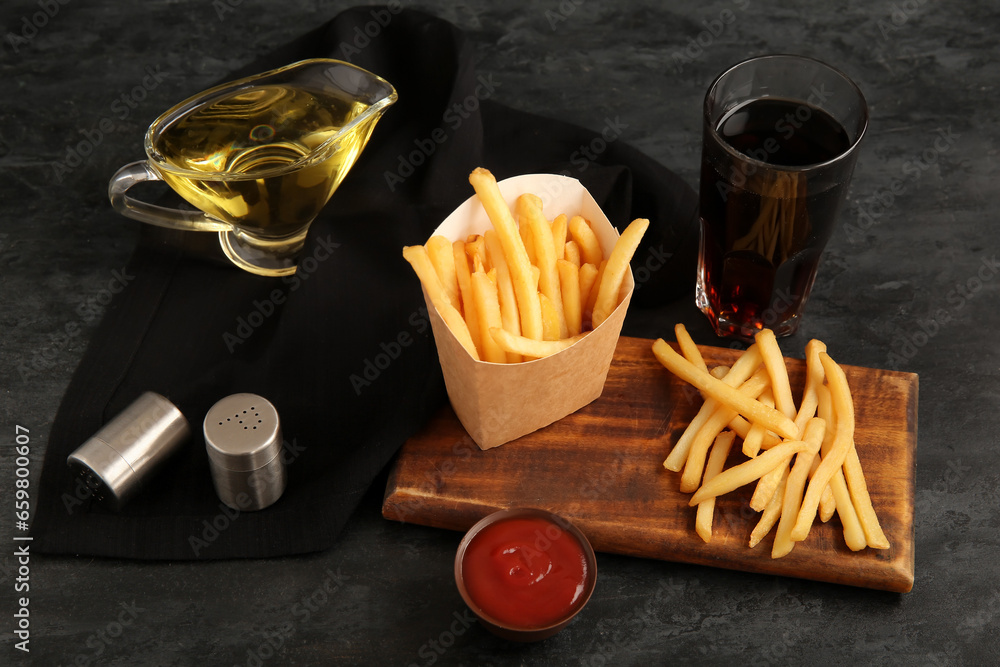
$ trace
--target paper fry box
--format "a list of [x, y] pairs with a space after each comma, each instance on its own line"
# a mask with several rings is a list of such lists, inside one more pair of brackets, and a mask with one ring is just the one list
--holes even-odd
[[[601, 395], [634, 286], [631, 269], [626, 275], [622, 290], [624, 296], [613, 314], [597, 328], [569, 348], [551, 356], [521, 363], [501, 364], [474, 360], [439, 316], [425, 293], [425, 297], [448, 395], [454, 411], [474, 441], [484, 450], [499, 446], [550, 424], [590, 403]], [[518, 195], [530, 192], [542, 198], [544, 215], [550, 220], [563, 212], [569, 217], [580, 215], [589, 220], [607, 259], [619, 235], [589, 192], [575, 179], [556, 175], [534, 174], [509, 178], [499, 183], [500, 190], [512, 212]], [[491, 228], [491, 223], [477, 196], [473, 195], [446, 218], [433, 233], [455, 241]]]

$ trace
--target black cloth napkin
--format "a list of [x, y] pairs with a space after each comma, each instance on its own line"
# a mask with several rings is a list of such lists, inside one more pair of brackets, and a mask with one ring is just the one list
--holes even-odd
[[[677, 176], [620, 140], [605, 141], [602, 134], [509, 108], [492, 100], [503, 92], [489, 73], [475, 72], [471, 46], [455, 26], [419, 11], [359, 6], [235, 73], [230, 79], [312, 57], [345, 59], [386, 78], [398, 88], [399, 102], [383, 117], [361, 158], [312, 227], [295, 276], [279, 279], [258, 277], [235, 268], [222, 258], [216, 235], [166, 231], [146, 226], [122, 277], [127, 287], [112, 301], [64, 397], [48, 443], [32, 531], [38, 551], [147, 559], [198, 559], [275, 556], [328, 549], [374, 479], [406, 439], [447, 401], [418, 281], [400, 255], [403, 245], [423, 243], [445, 215], [473, 193], [467, 176], [477, 165], [489, 168], [499, 179], [523, 173], [552, 172], [580, 178], [620, 230], [635, 217], [649, 217], [652, 226], [633, 264], [639, 284], [632, 308], [659, 303], [691, 291], [697, 241], [696, 196]], [[67, 455], [147, 389], [169, 397], [191, 421], [193, 435], [178, 455], [118, 514], [101, 508], [76, 484], [65, 462]], [[218, 399], [236, 392], [257, 392], [275, 403], [284, 428], [288, 488], [277, 503], [259, 512], [237, 512], [222, 505], [213, 489], [201, 428], [204, 415]], [[583, 146], [601, 147], [596, 160], [580, 160]]]

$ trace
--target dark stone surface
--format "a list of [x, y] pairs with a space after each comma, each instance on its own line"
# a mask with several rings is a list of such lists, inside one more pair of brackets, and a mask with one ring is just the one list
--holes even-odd
[[[495, 75], [500, 102], [599, 130], [612, 120], [623, 125], [622, 137], [697, 185], [700, 100], [713, 75], [744, 57], [767, 52], [798, 52], [834, 63], [856, 79], [869, 98], [873, 117], [841, 222], [820, 267], [816, 290], [800, 334], [781, 342], [787, 354], [799, 356], [808, 337], [822, 337], [842, 363], [907, 370], [921, 374], [916, 504], [916, 582], [912, 593], [901, 595], [600, 554], [600, 581], [591, 604], [565, 632], [539, 645], [509, 645], [462, 621], [466, 611], [450, 577], [458, 534], [381, 520], [379, 487], [373, 489], [333, 550], [300, 558], [199, 563], [141, 563], [73, 557], [37, 557], [30, 560], [30, 655], [14, 649], [16, 560], [12, 553], [15, 426], [31, 429], [31, 481], [37, 480], [48, 432], [65, 388], [108, 299], [108, 287], [134, 247], [138, 224], [110, 215], [105, 186], [117, 166], [140, 157], [142, 133], [161, 110], [338, 13], [347, 3], [299, 0], [101, 2], [82, 0], [15, 0], [3, 4], [0, 116], [0, 380], [2, 403], [0, 610], [3, 664], [470, 664], [995, 664], [1000, 658], [1000, 491], [1000, 373], [996, 218], [1000, 91], [1000, 20], [992, 3], [845, 2], [620, 2], [611, 7], [589, 0], [495, 3], [481, 1], [419, 3], [465, 29], [475, 44], [479, 70]], [[673, 323], [684, 321], [700, 343], [718, 343], [689, 300], [666, 308], [630, 313], [627, 328], [633, 334], [669, 336]], [[94, 146], [76, 167], [67, 152], [89, 137]], [[103, 118], [111, 119], [113, 131], [98, 133]]]

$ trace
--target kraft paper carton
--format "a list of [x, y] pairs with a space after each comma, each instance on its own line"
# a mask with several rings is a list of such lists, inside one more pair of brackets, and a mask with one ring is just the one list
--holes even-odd
[[[601, 395], [634, 287], [633, 277], [630, 270], [625, 277], [620, 304], [608, 319], [574, 345], [552, 356], [516, 364], [497, 364], [473, 359], [450, 331], [425, 295], [437, 349], [451, 405], [473, 440], [484, 450], [504, 444], [544, 427], [585, 406]], [[530, 174], [499, 181], [499, 188], [512, 212], [518, 195], [530, 192], [542, 198], [544, 215], [550, 220], [563, 212], [568, 216], [581, 215], [590, 222], [601, 244], [605, 257], [609, 256], [619, 235], [589, 192], [575, 179], [557, 175]], [[491, 228], [491, 223], [477, 196], [473, 195], [448, 216], [433, 233], [455, 241]]]

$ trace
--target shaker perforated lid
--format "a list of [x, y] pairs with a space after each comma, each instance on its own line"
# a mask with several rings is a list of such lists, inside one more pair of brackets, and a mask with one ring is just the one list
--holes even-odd
[[221, 468], [236, 471], [253, 471], [265, 465], [281, 452], [282, 441], [279, 417], [275, 408], [269, 401], [258, 395], [250, 393], [241, 393], [228, 396], [218, 401], [207, 413], [204, 423], [204, 432], [207, 453], [213, 463]]

